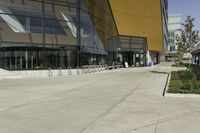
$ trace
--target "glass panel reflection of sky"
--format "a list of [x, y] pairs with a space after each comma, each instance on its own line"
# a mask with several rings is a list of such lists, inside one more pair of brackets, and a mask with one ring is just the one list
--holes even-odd
[[[81, 24], [80, 28], [81, 27], [80, 31], [81, 37], [81, 42], [82, 52], [96, 54], [107, 54], [107, 52], [105, 50], [103, 42], [102, 42], [100, 37], [99, 36], [97, 31], [96, 30], [95, 26], [93, 24], [92, 19], [86, 12], [81, 10]], [[85, 8], [84, 5], [82, 3], [82, 8], [86, 9]]]

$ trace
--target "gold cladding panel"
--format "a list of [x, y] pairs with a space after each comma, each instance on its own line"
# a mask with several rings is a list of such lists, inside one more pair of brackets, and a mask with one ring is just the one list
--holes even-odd
[[109, 0], [111, 6], [118, 30], [120, 35], [139, 36], [143, 37], [147, 37], [148, 44], [148, 48], [149, 50], [163, 52], [163, 38], [161, 12], [161, 5], [160, 0]]

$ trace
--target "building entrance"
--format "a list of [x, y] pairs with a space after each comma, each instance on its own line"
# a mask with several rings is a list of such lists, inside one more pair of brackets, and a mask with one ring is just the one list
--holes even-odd
[[124, 63], [127, 62], [130, 68], [131, 67], [141, 67], [146, 66], [146, 57], [145, 59], [146, 56], [145, 55], [147, 54], [143, 53], [137, 53], [127, 52], [123, 54], [123, 61]]
[[146, 66], [146, 62], [145, 64], [146, 60], [145, 56], [146, 58], [145, 53], [135, 53], [137, 54], [133, 54], [133, 66], [139, 67]]

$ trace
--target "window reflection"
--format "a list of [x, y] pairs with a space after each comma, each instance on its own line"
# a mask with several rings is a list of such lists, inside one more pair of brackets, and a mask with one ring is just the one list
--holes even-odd
[[[50, 67], [55, 68], [60, 67], [64, 68], [69, 67], [77, 67], [80, 63], [81, 65], [96, 64], [107, 64], [109, 49], [114, 51], [115, 47], [109, 47], [113, 37], [117, 35], [117, 31], [109, 5], [107, 0], [79, 0], [81, 7], [79, 8], [78, 0], [35, 0], [16, 1], [13, 3], [6, 0], [1, 0], [0, 3], [0, 67], [7, 69], [42, 69]], [[79, 63], [78, 61], [78, 57], [80, 57]]]

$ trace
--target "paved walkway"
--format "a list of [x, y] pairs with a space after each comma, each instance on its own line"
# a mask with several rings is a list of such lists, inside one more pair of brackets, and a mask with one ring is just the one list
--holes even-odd
[[162, 97], [163, 90], [167, 79], [167, 74], [155, 73], [150, 71], [164, 71], [168, 72], [172, 70], [172, 67], [158, 66], [152, 68], [140, 68], [122, 69], [108, 72], [86, 75], [63, 77], [56, 78], [9, 80], [0, 80], [0, 133], [196, 133], [200, 132], [199, 122], [200, 120], [200, 99]]

